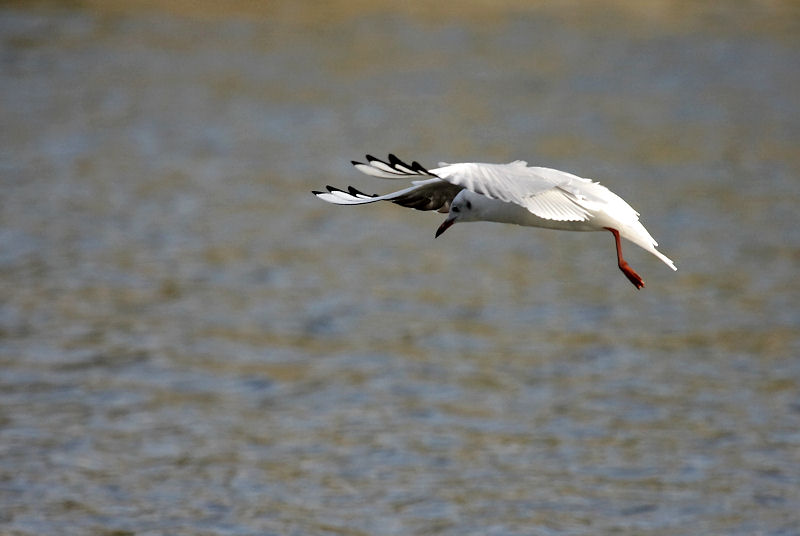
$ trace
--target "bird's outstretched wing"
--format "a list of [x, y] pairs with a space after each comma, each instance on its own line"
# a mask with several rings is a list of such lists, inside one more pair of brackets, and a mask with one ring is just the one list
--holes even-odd
[[425, 211], [436, 210], [445, 213], [449, 211], [450, 203], [462, 187], [440, 179], [415, 161], [410, 165], [402, 161], [391, 153], [387, 163], [370, 155], [366, 156], [367, 163], [352, 161], [353, 165], [360, 171], [371, 176], [391, 179], [421, 177], [412, 182], [413, 186], [383, 195], [367, 195], [351, 186], [345, 191], [332, 186], [327, 186], [327, 192], [316, 191], [312, 192], [321, 199], [331, 203], [343, 205], [356, 205], [384, 201], [389, 201], [404, 207]]
[[584, 192], [600, 189], [604, 192], [610, 193], [606, 188], [588, 179], [584, 179], [568, 173], [548, 168], [530, 167], [523, 161], [516, 161], [506, 164], [466, 163], [453, 164], [430, 171], [442, 179], [488, 197], [522, 206], [537, 216], [546, 219], [564, 221], [587, 221], [593, 208], [591, 196], [587, 196]]

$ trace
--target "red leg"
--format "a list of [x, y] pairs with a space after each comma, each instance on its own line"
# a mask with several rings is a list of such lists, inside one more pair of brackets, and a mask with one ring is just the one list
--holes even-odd
[[618, 266], [631, 283], [638, 289], [644, 288], [644, 282], [640, 276], [634, 271], [624, 259], [622, 255], [620, 237], [619, 233], [616, 229], [608, 227], [604, 228], [613, 234], [615, 239], [618, 262]]

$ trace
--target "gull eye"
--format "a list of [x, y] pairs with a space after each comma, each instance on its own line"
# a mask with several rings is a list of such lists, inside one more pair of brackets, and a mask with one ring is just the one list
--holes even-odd
[[451, 211], [456, 213], [460, 212], [460, 208], [457, 206], [453, 206], [452, 208], [451, 206]]
[[466, 207], [469, 211], [470, 210], [472, 209], [472, 205], [470, 201], [467, 201], [466, 203]]

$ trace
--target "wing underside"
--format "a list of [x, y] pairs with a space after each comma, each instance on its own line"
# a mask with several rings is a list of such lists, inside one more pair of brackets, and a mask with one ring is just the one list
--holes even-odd
[[312, 192], [323, 200], [331, 203], [343, 205], [356, 205], [372, 203], [380, 201], [389, 201], [403, 207], [424, 211], [436, 210], [440, 212], [448, 212], [452, 200], [462, 188], [436, 178], [426, 180], [416, 181], [412, 187], [382, 195], [372, 195], [366, 194], [351, 186], [345, 191], [331, 186], [327, 187], [328, 192]]

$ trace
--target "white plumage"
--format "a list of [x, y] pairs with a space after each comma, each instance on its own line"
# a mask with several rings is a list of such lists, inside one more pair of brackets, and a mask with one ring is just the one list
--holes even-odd
[[327, 192], [312, 192], [321, 200], [340, 205], [355, 205], [384, 201], [415, 209], [448, 212], [448, 216], [436, 232], [437, 237], [457, 221], [490, 221], [571, 231], [609, 231], [615, 236], [619, 268], [638, 289], [644, 286], [642, 279], [622, 257], [620, 236], [629, 240], [656, 256], [675, 271], [674, 262], [656, 250], [657, 243], [639, 221], [639, 214], [621, 198], [597, 182], [554, 169], [528, 166], [526, 162], [520, 160], [505, 164], [470, 163], [442, 164], [437, 168], [428, 170], [415, 161], [409, 165], [390, 154], [387, 163], [367, 154], [367, 163], [352, 161], [356, 169], [368, 175], [389, 179], [413, 179], [412, 186], [384, 195], [367, 195], [350, 186], [347, 192], [328, 185]]

